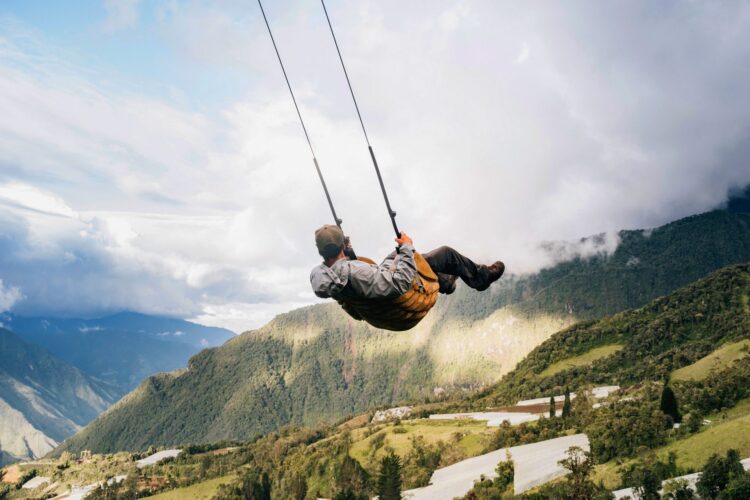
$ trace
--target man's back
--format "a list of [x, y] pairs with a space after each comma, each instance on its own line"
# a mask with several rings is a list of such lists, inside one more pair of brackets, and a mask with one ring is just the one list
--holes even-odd
[[339, 259], [329, 266], [324, 263], [313, 268], [310, 278], [314, 293], [320, 298], [335, 298], [341, 295], [346, 287], [356, 296], [360, 298], [387, 298], [401, 295], [409, 290], [417, 272], [412, 244], [404, 244], [399, 247], [398, 254], [389, 256], [379, 265], [371, 264], [357, 260]]

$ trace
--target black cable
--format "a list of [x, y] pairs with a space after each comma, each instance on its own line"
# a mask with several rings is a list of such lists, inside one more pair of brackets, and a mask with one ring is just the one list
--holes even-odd
[[398, 228], [395, 218], [397, 214], [391, 207], [379, 167], [372, 147], [369, 140], [353, 89], [336, 37], [332, 25], [324, 0], [321, 0], [321, 2], [325, 15], [335, 46], [354, 104], [368, 148], [378, 179], [385, 202], [396, 236], [400, 237], [401, 234]]
[[325, 181], [320, 168], [306, 127], [299, 108], [286, 71], [270, 27], [268, 20], [263, 7], [261, 0], [258, 1], [259, 6], [281, 68], [298, 116], [306, 139], [312, 155], [314, 164], [325, 193], [328, 203], [336, 224], [340, 227], [343, 221], [337, 215], [330, 195]]
[[370, 146], [370, 143], [356, 99], [347, 70], [344, 63], [330, 19], [324, 0], [321, 1], [326, 18], [335, 46], [347, 82], [362, 129], [368, 146]]

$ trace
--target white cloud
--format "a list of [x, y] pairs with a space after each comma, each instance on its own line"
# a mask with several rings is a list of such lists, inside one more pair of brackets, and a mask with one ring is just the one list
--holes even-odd
[[0, 203], [41, 212], [52, 215], [56, 215], [66, 217], [76, 217], [75, 212], [60, 198], [31, 186], [17, 182], [13, 182], [5, 184], [0, 184]]
[[524, 63], [529, 59], [530, 53], [530, 48], [527, 42], [524, 41], [521, 45], [519, 53], [516, 58], [516, 62], [520, 64]]
[[18, 301], [22, 300], [23, 295], [17, 287], [9, 286], [5, 285], [2, 279], [0, 279], [0, 313], [10, 310]]
[[[331, 2], [329, 8], [400, 225], [412, 234], [422, 251], [447, 243], [479, 260], [504, 259], [510, 272], [530, 272], [563, 256], [590, 255], [603, 249], [592, 244], [555, 245], [553, 255], [538, 245], [540, 241], [577, 241], [582, 236], [658, 224], [719, 205], [729, 187], [750, 182], [745, 160], [750, 150], [750, 66], [750, 7], [742, 3], [686, 3], [667, 7], [639, 1], [602, 7], [594, 2], [574, 11], [563, 6], [485, 2], [384, 2]], [[241, 73], [247, 89], [210, 103], [194, 95], [195, 106], [142, 91], [137, 84], [73, 64], [50, 44], [30, 55], [25, 37], [0, 36], [0, 96], [0, 274], [25, 291], [24, 311], [90, 313], [124, 308], [184, 316], [241, 330], [256, 326], [280, 311], [317, 301], [309, 292], [308, 271], [318, 260], [312, 242], [312, 229], [331, 219], [261, 18], [243, 3], [183, 1], [155, 6], [155, 27], [179, 62], [201, 74], [213, 70]], [[273, 4], [268, 12], [334, 200], [359, 253], [379, 257], [392, 247], [390, 226], [335, 52], [319, 4]], [[138, 6], [132, 3], [136, 18], [125, 12], [119, 25], [138, 29]]]

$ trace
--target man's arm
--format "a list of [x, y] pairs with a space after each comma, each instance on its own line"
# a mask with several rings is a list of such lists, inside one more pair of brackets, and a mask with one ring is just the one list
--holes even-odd
[[403, 232], [401, 238], [395, 239], [400, 246], [395, 261], [396, 266], [393, 270], [373, 265], [369, 265], [354, 261], [350, 262], [351, 270], [349, 281], [350, 285], [361, 298], [387, 298], [401, 295], [410, 289], [417, 270], [413, 255], [414, 253], [413, 243], [410, 237]]

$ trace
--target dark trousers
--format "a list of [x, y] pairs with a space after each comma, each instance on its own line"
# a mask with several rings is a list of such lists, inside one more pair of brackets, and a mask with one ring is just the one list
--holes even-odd
[[452, 248], [447, 246], [442, 246], [429, 252], [422, 254], [434, 272], [438, 275], [441, 293], [451, 293], [455, 288], [455, 277], [459, 277], [470, 287], [476, 289], [487, 289], [489, 278], [487, 267], [482, 265], [478, 265]]

